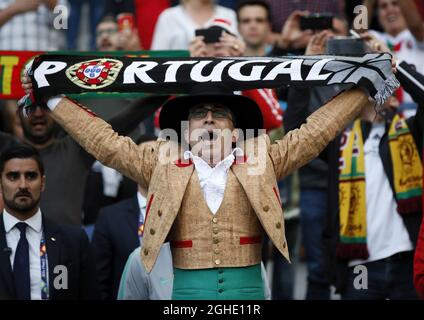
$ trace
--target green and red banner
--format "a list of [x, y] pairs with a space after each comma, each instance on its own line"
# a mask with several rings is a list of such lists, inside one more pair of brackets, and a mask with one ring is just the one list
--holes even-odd
[[0, 51], [0, 99], [19, 99], [25, 94], [21, 87], [21, 82], [20, 80], [22, 72], [26, 63], [34, 57], [45, 52], [21, 51]]
[[[10, 99], [17, 100], [24, 96], [24, 93], [21, 87], [21, 83], [20, 78], [26, 64], [34, 57], [41, 54], [59, 54], [73, 56], [88, 56], [93, 55], [97, 57], [101, 55], [106, 57], [111, 56], [118, 56], [139, 58], [158, 57], [188, 57], [189, 53], [186, 51], [159, 51], [115, 52], [86, 52], [64, 51], [49, 52], [35, 51], [0, 51], [0, 99]], [[144, 93], [102, 93], [90, 92], [77, 95], [79, 99], [84, 98], [107, 98], [135, 96], [142, 96]]]

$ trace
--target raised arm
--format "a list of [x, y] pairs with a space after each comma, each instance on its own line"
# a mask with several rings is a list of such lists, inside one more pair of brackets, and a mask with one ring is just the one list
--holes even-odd
[[14, 16], [28, 12], [37, 10], [38, 6], [41, 4], [41, 0], [16, 0], [13, 2], [7, 7], [2, 10], [0, 10], [0, 27], [2, 26], [14, 17]]
[[417, 41], [421, 42], [424, 41], [424, 25], [423, 20], [420, 13], [417, 8], [413, 0], [404, 0], [400, 1], [397, 1], [407, 24], [408, 28]]
[[131, 138], [118, 135], [107, 122], [98, 117], [91, 111], [67, 98], [53, 98], [60, 99], [54, 108], [50, 105], [52, 118], [66, 130], [84, 149], [98, 160], [105, 165], [113, 168], [147, 188], [150, 180], [151, 174], [156, 163], [157, 153], [157, 143], [146, 143], [139, 146], [133, 142]]
[[274, 164], [274, 168], [278, 180], [289, 174], [307, 163], [318, 156], [319, 154], [337, 135], [342, 130], [357, 116], [365, 105], [369, 103], [367, 95], [361, 89], [352, 89], [337, 96], [328, 102], [322, 107], [313, 113], [299, 129], [295, 129], [287, 133], [283, 139], [277, 141], [270, 146], [270, 155]]

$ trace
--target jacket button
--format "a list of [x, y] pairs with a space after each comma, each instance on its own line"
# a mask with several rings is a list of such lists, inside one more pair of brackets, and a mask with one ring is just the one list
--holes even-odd
[[267, 212], [268, 212], [270, 208], [269, 207], [268, 205], [265, 205], [263, 208], [264, 211]]
[[218, 238], [214, 238], [213, 241], [214, 244], [218, 244], [219, 243], [219, 239]]
[[158, 216], [161, 217], [162, 215], [162, 211], [160, 210], [158, 210]]
[[213, 223], [216, 224], [217, 224], [217, 219], [215, 216], [212, 220]]
[[275, 226], [276, 226], [277, 229], [280, 229], [281, 227], [281, 223], [279, 222], [277, 222]]
[[216, 259], [215, 262], [216, 265], [219, 265], [221, 263], [220, 259]]
[[214, 234], [218, 234], [219, 231], [218, 228], [213, 228], [213, 232]]
[[219, 249], [215, 248], [214, 251], [215, 254], [219, 254]]
[[148, 249], [144, 249], [143, 253], [144, 253], [145, 256], [147, 256], [149, 252], [149, 250]]
[[155, 230], [154, 229], [150, 229], [150, 234], [153, 235], [155, 234]]
[[286, 246], [286, 242], [283, 242], [283, 247], [285, 250]]

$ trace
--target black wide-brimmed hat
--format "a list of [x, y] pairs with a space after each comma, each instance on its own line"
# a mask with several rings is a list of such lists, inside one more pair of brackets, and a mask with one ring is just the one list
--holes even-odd
[[207, 83], [194, 86], [188, 95], [178, 97], [169, 99], [162, 107], [159, 118], [160, 129], [174, 129], [180, 135], [181, 121], [188, 121], [189, 111], [192, 107], [204, 103], [219, 104], [224, 106], [231, 110], [235, 118], [235, 126], [245, 132], [248, 129], [255, 129], [255, 136], [258, 130], [263, 128], [263, 119], [261, 110], [255, 101], [245, 96], [234, 94], [232, 90], [220, 84], [213, 84]]

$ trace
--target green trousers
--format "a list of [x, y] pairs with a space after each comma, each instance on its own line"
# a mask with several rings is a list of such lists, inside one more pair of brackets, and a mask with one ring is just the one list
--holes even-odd
[[172, 299], [175, 300], [264, 300], [264, 290], [261, 272], [261, 264], [245, 267], [219, 268], [192, 270], [174, 268], [174, 277]]

